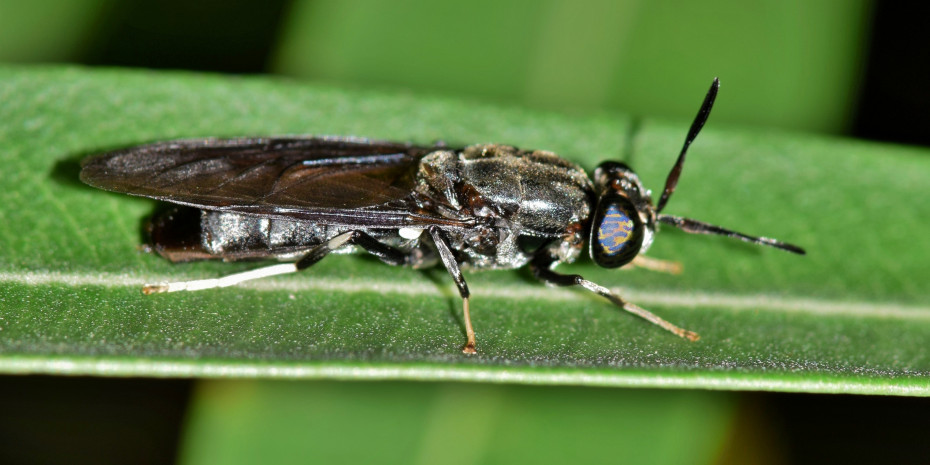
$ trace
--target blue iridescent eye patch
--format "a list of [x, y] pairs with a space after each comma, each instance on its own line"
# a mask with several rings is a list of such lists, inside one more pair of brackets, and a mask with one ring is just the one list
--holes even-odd
[[601, 248], [603, 253], [609, 256], [615, 255], [621, 252], [630, 241], [634, 227], [634, 221], [626, 212], [622, 210], [615, 204], [610, 204], [606, 210], [603, 219], [598, 227], [597, 236], [598, 244]]

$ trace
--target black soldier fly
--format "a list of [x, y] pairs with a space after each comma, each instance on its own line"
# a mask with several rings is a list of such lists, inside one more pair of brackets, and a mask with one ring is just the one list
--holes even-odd
[[582, 287], [679, 336], [697, 341], [698, 334], [678, 327], [579, 275], [565, 275], [552, 270], [558, 264], [576, 261], [587, 239], [591, 258], [599, 267], [614, 268], [629, 264], [669, 270], [674, 265], [641, 257], [652, 243], [658, 222], [692, 233], [722, 235], [803, 255], [802, 248], [769, 238], [754, 237], [695, 220], [660, 213], [676, 188], [687, 150], [707, 120], [720, 85], [715, 78], [690, 129], [656, 206], [635, 173], [623, 163], [607, 161], [596, 167], [592, 181], [580, 167], [550, 152], [490, 144], [454, 148], [336, 137], [212, 139], [170, 141], [120, 150], [85, 159], [80, 178], [93, 187], [178, 204], [149, 223], [150, 241], [155, 251], [172, 262], [212, 259], [233, 260], [273, 258], [288, 262], [213, 279], [145, 285], [145, 294], [231, 286], [244, 281], [307, 269], [332, 252], [362, 249], [389, 264], [422, 268], [442, 263], [455, 282], [462, 298], [467, 341], [463, 352], [476, 353], [476, 340], [469, 314], [469, 290], [461, 269], [513, 269], [528, 265], [535, 277], [549, 285]]

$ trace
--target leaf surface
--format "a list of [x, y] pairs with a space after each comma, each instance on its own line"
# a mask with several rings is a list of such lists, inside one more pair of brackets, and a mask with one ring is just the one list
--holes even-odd
[[138, 291], [142, 283], [214, 277], [255, 267], [251, 264], [202, 263], [174, 265], [139, 250], [141, 223], [156, 205], [148, 201], [94, 190], [76, 180], [81, 157], [119, 147], [177, 138], [304, 134], [349, 135], [424, 143], [442, 140], [450, 144], [497, 142], [551, 150], [590, 169], [603, 159], [626, 159], [654, 191], [660, 190], [689, 124], [646, 120], [631, 133], [631, 118], [617, 115], [564, 115], [407, 94], [327, 87], [263, 78], [235, 78], [193, 74], [54, 67], [0, 68], [0, 225], [0, 371], [8, 373], [71, 373], [109, 375], [457, 380], [557, 384], [686, 387], [930, 395], [930, 359], [923, 346], [930, 332], [929, 266], [930, 203], [927, 196], [930, 162], [927, 150], [764, 130], [716, 127], [712, 118], [693, 146], [678, 189], [665, 211], [799, 244], [810, 252], [805, 258], [716, 237], [692, 236], [667, 228], [660, 232], [649, 256], [682, 262], [682, 275], [667, 275], [641, 270], [603, 270], [587, 260], [562, 268], [618, 290], [627, 299], [703, 336], [697, 344], [678, 339], [580, 290], [543, 288], [525, 271], [465, 272], [473, 294], [472, 314], [479, 338], [479, 356], [462, 356], [464, 336], [457, 293], [443, 269], [421, 271], [390, 267], [363, 256], [332, 256], [303, 274], [273, 278], [230, 289], [148, 296]]

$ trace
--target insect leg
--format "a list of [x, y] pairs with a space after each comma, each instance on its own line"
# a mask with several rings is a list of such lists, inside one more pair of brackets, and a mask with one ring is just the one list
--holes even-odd
[[336, 236], [311, 250], [295, 264], [298, 271], [308, 268], [319, 261], [333, 251], [347, 245], [356, 245], [390, 265], [402, 265], [406, 263], [407, 254], [399, 250], [380, 242], [363, 231], [353, 230]]
[[628, 266], [637, 267], [657, 272], [662, 272], [672, 274], [680, 274], [682, 271], [682, 265], [678, 262], [653, 258], [642, 255], [636, 255]]
[[394, 265], [403, 265], [406, 260], [406, 254], [389, 246], [383, 244], [364, 232], [355, 230], [343, 233], [336, 236], [310, 250], [305, 256], [296, 262], [278, 264], [217, 278], [150, 285], [145, 285], [142, 292], [147, 294], [182, 291], [191, 291], [232, 286], [247, 281], [272, 276], [300, 271], [314, 264], [333, 251], [347, 245], [357, 245], [387, 263]]
[[536, 278], [546, 283], [561, 286], [570, 286], [577, 285], [604, 297], [619, 307], [628, 312], [638, 316], [680, 337], [686, 338], [692, 341], [697, 341], [700, 337], [697, 333], [683, 329], [632, 303], [625, 301], [605, 287], [585, 279], [579, 275], [560, 274], [551, 270], [551, 266], [555, 263], [555, 259], [543, 254], [539, 254], [530, 262], [530, 268]]
[[247, 281], [266, 277], [295, 272], [298, 271], [294, 263], [283, 263], [216, 278], [156, 284], [147, 284], [143, 286], [142, 292], [147, 295], [157, 293], [161, 293], [183, 291], [193, 291], [232, 286]]
[[464, 320], [467, 338], [467, 342], [462, 351], [467, 354], [476, 354], [476, 341], [475, 334], [470, 320], [469, 301], [470, 292], [458, 264], [449, 247], [440, 229], [436, 226], [432, 226], [427, 229], [436, 246], [437, 250], [444, 265], [458, 287], [460, 295], [463, 300], [463, 304]]

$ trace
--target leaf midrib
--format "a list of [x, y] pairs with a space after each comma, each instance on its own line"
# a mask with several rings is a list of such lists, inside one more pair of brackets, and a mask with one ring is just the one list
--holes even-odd
[[[613, 291], [642, 305], [683, 308], [704, 308], [735, 311], [763, 311], [783, 313], [787, 312], [820, 315], [910, 320], [930, 320], [930, 306], [877, 302], [849, 301], [809, 298], [794, 298], [769, 294], [742, 294], [714, 292], [646, 291], [622, 287], [610, 287]], [[239, 284], [238, 288], [262, 291], [319, 292], [336, 292], [348, 294], [369, 292], [424, 296], [451, 296], [455, 293], [453, 285], [443, 286], [421, 282], [416, 283], [381, 280], [350, 281], [343, 279], [314, 277], [310, 279], [280, 278]], [[143, 278], [114, 273], [81, 274], [49, 271], [0, 272], [0, 283], [11, 283], [37, 286], [52, 285], [142, 288], [143, 284], [201, 278], [177, 274], [167, 275], [147, 275]], [[531, 301], [538, 300], [572, 302], [586, 297], [585, 292], [554, 288], [546, 288], [541, 295], [528, 295], [527, 290], [537, 290], [537, 285], [507, 285], [481, 284], [479, 292], [482, 297]], [[142, 296], [138, 298], [160, 298]]]

